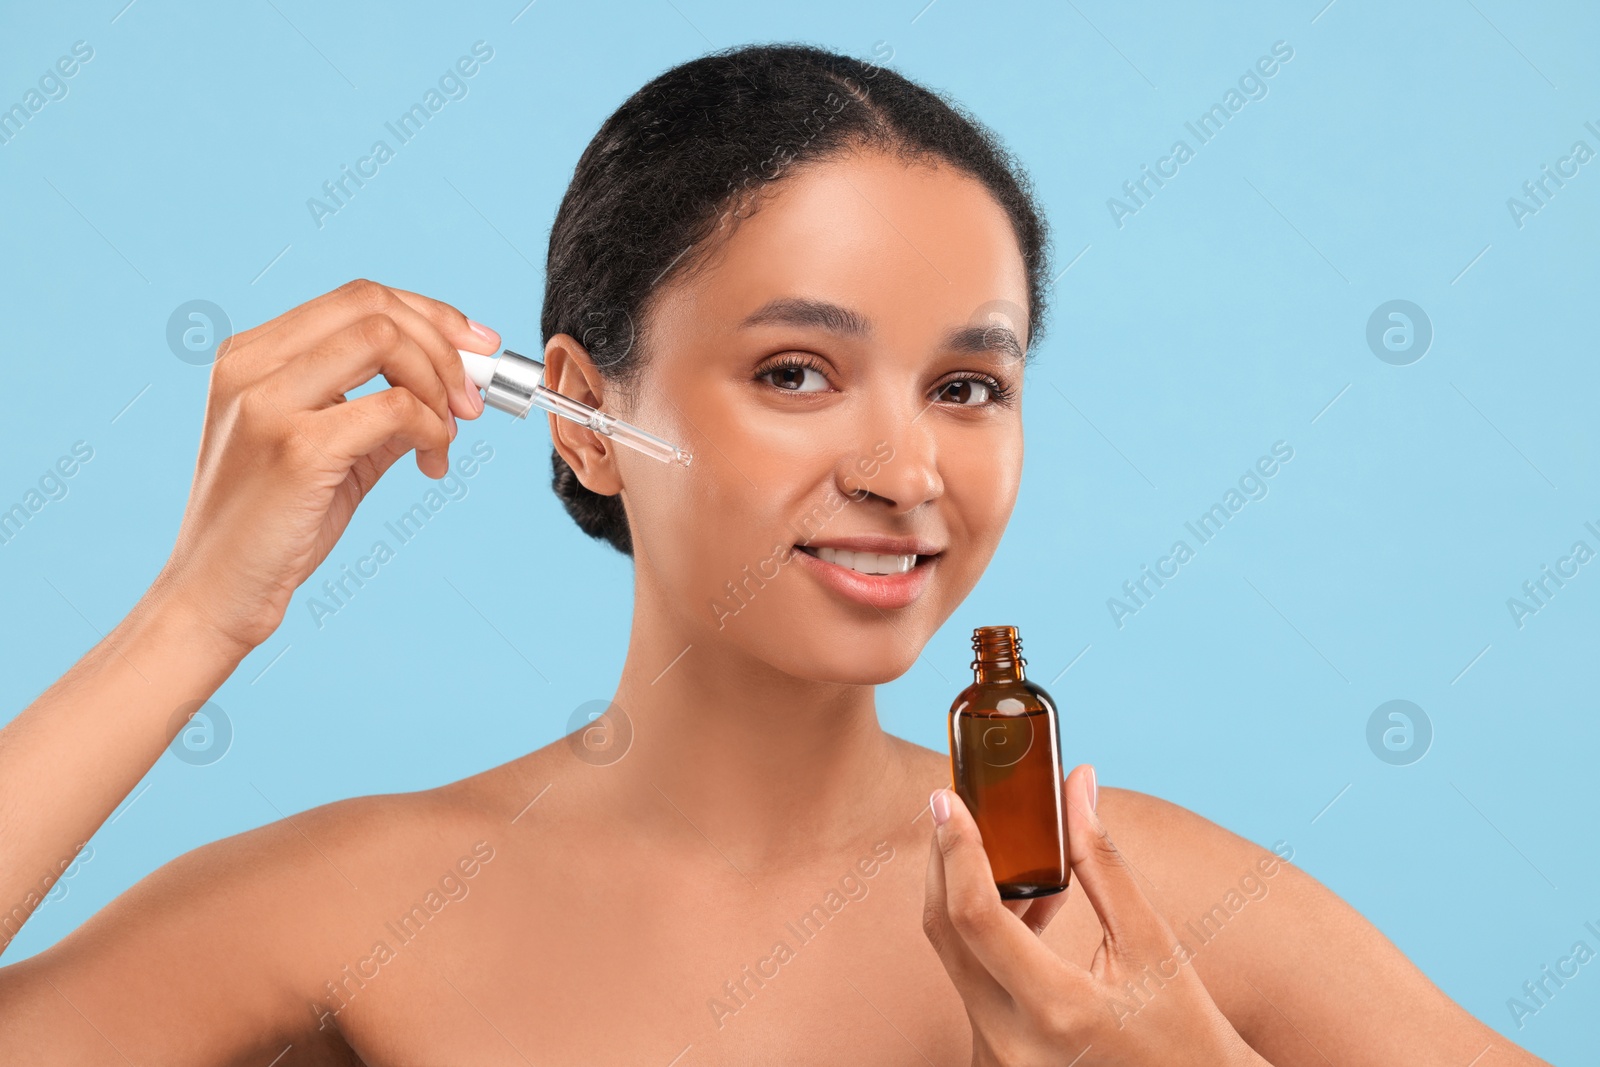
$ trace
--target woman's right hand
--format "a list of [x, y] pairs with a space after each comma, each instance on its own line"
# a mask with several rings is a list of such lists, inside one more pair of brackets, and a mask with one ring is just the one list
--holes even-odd
[[[202, 618], [240, 659], [280, 625], [293, 592], [327, 556], [366, 493], [398, 458], [415, 448], [419, 470], [435, 479], [449, 472], [448, 447], [456, 432], [455, 417], [475, 418], [484, 410], [478, 391], [466, 378], [457, 349], [494, 353], [501, 339], [448, 304], [363, 279], [353, 281], [221, 343], [213, 366], [195, 476], [175, 547], [151, 592], [164, 601], [174, 599]], [[390, 387], [350, 401], [343, 395], [382, 373]]]

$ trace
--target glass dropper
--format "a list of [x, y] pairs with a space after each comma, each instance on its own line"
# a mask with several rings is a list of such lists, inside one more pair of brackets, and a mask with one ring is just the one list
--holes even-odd
[[505, 349], [498, 357], [458, 350], [469, 378], [483, 391], [485, 404], [523, 419], [535, 405], [664, 462], [689, 467], [692, 457], [691, 453], [624, 421], [548, 388], [542, 382], [544, 363]]

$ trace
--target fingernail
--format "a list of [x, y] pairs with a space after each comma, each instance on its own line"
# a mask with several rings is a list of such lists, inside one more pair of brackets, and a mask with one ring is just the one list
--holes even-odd
[[468, 403], [472, 413], [475, 416], [482, 413], [484, 401], [476, 384], [469, 379], [466, 383], [466, 394]]
[[449, 439], [453, 441], [457, 435], [458, 429], [457, 420], [454, 414], [449, 415]]
[[482, 324], [468, 318], [468, 325], [473, 331], [486, 339], [494, 342], [498, 342], [498, 335], [489, 328]]
[[1098, 790], [1097, 783], [1097, 776], [1094, 767], [1090, 765], [1089, 770], [1090, 784], [1090, 801], [1091, 811], [1095, 811], [1097, 807]]
[[930, 805], [935, 825], [942, 825], [950, 818], [950, 805], [947, 791], [942, 787], [933, 791], [930, 796]]

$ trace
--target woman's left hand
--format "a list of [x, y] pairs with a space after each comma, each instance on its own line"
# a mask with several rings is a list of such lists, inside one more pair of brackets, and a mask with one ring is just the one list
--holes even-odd
[[937, 789], [930, 799], [936, 826], [928, 865], [924, 929], [964, 1002], [973, 1031], [973, 1067], [1131, 1065], [1265, 1065], [1218, 1009], [1190, 962], [1191, 954], [1138, 886], [1133, 873], [1095, 814], [1097, 791], [1092, 766], [1077, 767], [1063, 782], [1069, 860], [1074, 880], [1081, 884], [1103, 928], [1103, 939], [1088, 968], [1061, 958], [1039, 936], [1068, 897], [1067, 891], [1034, 900], [1002, 901], [972, 816], [953, 789]]

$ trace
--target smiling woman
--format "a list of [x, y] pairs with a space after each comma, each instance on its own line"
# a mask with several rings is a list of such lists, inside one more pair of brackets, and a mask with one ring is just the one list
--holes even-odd
[[[565, 741], [432, 791], [344, 800], [203, 847], [162, 866], [57, 945], [0, 973], [0, 1061], [300, 1064], [1190, 1064], [1535, 1064], [1452, 1003], [1360, 916], [1291, 864], [1179, 807], [1098, 783], [1085, 765], [1061, 783], [1074, 892], [1003, 902], [972, 817], [951, 790], [948, 755], [901, 741], [878, 725], [874, 688], [905, 673], [979, 580], [1009, 523], [1021, 479], [1023, 371], [1043, 314], [1044, 229], [1021, 172], [975, 120], [892, 71], [805, 46], [754, 46], [703, 57], [663, 73], [620, 106], [583, 154], [552, 228], [543, 319], [546, 382], [565, 395], [665, 432], [697, 456], [691, 468], [668, 467], [552, 415], [554, 486], [581, 529], [631, 557], [635, 590], [630, 641], [612, 705], [626, 716], [632, 744], [598, 762]], [[445, 304], [361, 279], [228, 341], [214, 371], [195, 483], [171, 561], [133, 615], [0, 734], [0, 899], [21, 900], [61, 850], [93, 833], [171, 740], [171, 707], [214, 689], [280, 622], [290, 594], [327, 555], [367, 490], [407, 450], [430, 477], [445, 477], [457, 419], [482, 413], [456, 351], [497, 347], [500, 338]], [[389, 924], [469, 848], [494, 856], [471, 889], [379, 972]], [[1221, 902], [1227, 935], [1191, 945], [1181, 933]], [[1272, 893], [1231, 908], [1243, 875], [1272, 870]], [[871, 897], [833, 888], [852, 867], [873, 878]], [[391, 386], [347, 402], [344, 396], [381, 371]], [[826, 933], [779, 950], [789, 924]]]
[[[962, 219], [985, 260], [950, 268], [1010, 275], [1006, 294], [976, 288], [966, 297], [914, 241], [902, 234], [893, 256], [911, 268], [902, 280], [940, 285], [941, 307], [965, 318], [1001, 294], [1024, 320], [1004, 324], [1005, 344], [987, 320], [945, 343], [952, 354], [992, 348], [1020, 367], [1025, 345], [1041, 333], [1046, 272], [1045, 228], [1021, 174], [992, 135], [927, 90], [872, 64], [805, 49], [743, 50], [677, 67], [644, 86], [606, 120], [580, 159], [551, 231], [542, 322], [544, 335], [585, 339], [585, 359], [613, 389], [628, 390], [642, 373], [652, 333], [670, 338], [669, 324], [650, 314], [676, 294], [681, 307], [686, 284], [728, 253], [774, 279], [781, 267], [801, 283], [743, 309], [740, 337], [823, 330], [864, 351], [874, 326], [856, 309], [845, 277], [835, 277], [836, 302], [819, 297], [817, 268], [841, 255], [854, 260], [850, 273], [890, 280], [881, 237], [895, 226], [879, 207], [929, 209], [947, 224]], [[786, 213], [788, 230], [730, 244], [768, 199], [823, 162], [865, 154], [959, 171], [978, 217], [958, 215], [939, 199], [943, 183], [922, 187], [921, 204], [901, 203], [897, 180], [907, 166], [892, 167], [891, 187], [875, 196], [836, 173], [811, 195], [807, 211]], [[629, 527], [620, 497], [592, 492], [556, 450], [553, 457], [556, 489], [583, 530], [631, 553]], [[819, 390], [826, 371], [797, 355], [762, 370], [787, 375], [784, 389]], [[724, 261], [721, 274], [742, 270]]]

